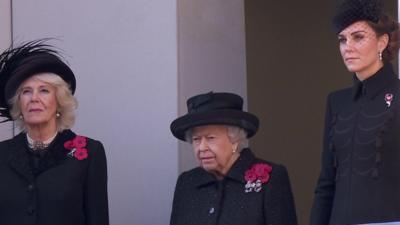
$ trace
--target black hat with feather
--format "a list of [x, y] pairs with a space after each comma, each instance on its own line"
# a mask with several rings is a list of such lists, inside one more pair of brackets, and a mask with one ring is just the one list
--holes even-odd
[[76, 82], [74, 74], [67, 64], [62, 61], [60, 55], [51, 45], [44, 43], [49, 39], [41, 39], [22, 44], [17, 47], [11, 47], [3, 52], [0, 56], [0, 117], [6, 118], [2, 122], [13, 120], [10, 114], [10, 107], [9, 100], [15, 95], [17, 90], [24, 80], [32, 76], [41, 73], [54, 73], [61, 77], [69, 86], [73, 94], [75, 92]]
[[359, 21], [369, 21], [374, 23], [378, 23], [378, 22], [381, 17], [383, 13], [383, 5], [381, 0], [344, 0], [340, 5], [333, 19], [333, 26], [336, 33], [339, 33], [347, 27], [352, 24]]

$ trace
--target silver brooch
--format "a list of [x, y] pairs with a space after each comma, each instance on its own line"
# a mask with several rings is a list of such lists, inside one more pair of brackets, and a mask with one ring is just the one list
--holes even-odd
[[260, 192], [262, 188], [262, 183], [258, 178], [255, 182], [247, 181], [246, 185], [245, 186], [245, 193], [248, 193], [253, 191], [258, 192]]

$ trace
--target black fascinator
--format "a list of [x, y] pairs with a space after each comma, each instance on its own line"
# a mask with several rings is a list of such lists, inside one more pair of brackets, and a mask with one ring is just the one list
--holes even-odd
[[0, 122], [10, 121], [11, 120], [9, 100], [14, 96], [21, 83], [30, 77], [39, 73], [47, 72], [56, 74], [69, 84], [70, 90], [74, 93], [76, 86], [76, 82], [75, 77], [71, 69], [61, 59], [60, 55], [57, 50], [55, 50], [53, 46], [44, 43], [50, 39], [41, 39], [22, 44], [17, 47], [11, 47], [3, 52], [0, 56], [0, 116], [6, 119]]
[[338, 33], [347, 27], [355, 22], [363, 20], [369, 21], [375, 23], [377, 23], [381, 17], [383, 8], [382, 0], [344, 0], [340, 5], [333, 19], [333, 24], [335, 32]]

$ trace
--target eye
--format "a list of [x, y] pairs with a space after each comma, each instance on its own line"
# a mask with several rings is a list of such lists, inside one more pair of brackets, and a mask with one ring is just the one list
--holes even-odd
[[200, 141], [200, 137], [192, 137], [192, 143], [198, 143]]
[[207, 136], [207, 140], [211, 141], [216, 139], [216, 136], [210, 135], [211, 136]]
[[346, 43], [347, 39], [346, 41], [346, 38], [342, 37], [339, 37], [338, 40], [339, 43], [342, 44]]
[[360, 34], [355, 34], [354, 37], [355, 42], [356, 41], [360, 41], [364, 39], [364, 35]]
[[43, 93], [49, 93], [50, 92], [49, 89], [45, 88], [40, 89], [40, 92]]
[[29, 89], [23, 89], [21, 93], [23, 95], [30, 94], [32, 91]]

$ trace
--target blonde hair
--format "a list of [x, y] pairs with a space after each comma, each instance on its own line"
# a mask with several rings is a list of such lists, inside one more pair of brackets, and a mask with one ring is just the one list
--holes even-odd
[[[78, 105], [77, 99], [73, 96], [68, 84], [59, 76], [53, 73], [39, 73], [29, 78], [46, 83], [54, 87], [56, 91], [55, 92], [57, 104], [57, 112], [61, 115], [56, 118], [57, 130], [59, 132], [64, 130], [69, 129], [74, 125], [75, 119], [75, 110]], [[11, 108], [10, 113], [13, 119], [21, 130], [25, 130], [26, 128], [25, 124], [22, 118], [20, 118], [21, 110], [19, 104], [20, 95], [22, 91], [22, 85], [20, 85], [15, 94], [9, 101]]]

